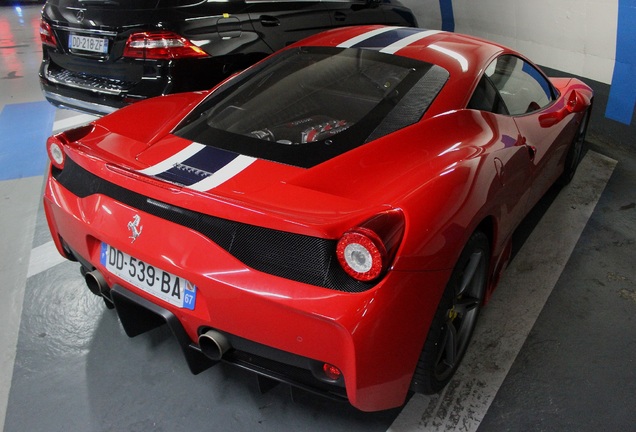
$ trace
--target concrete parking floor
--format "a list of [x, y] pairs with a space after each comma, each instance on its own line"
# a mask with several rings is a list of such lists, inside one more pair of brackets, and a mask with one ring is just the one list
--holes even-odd
[[[54, 108], [45, 102], [39, 89], [37, 70], [41, 56], [38, 30], [39, 6], [0, 6], [0, 278], [0, 421], [6, 431], [170, 431], [193, 430], [271, 431], [290, 430], [317, 431], [593, 431], [636, 430], [636, 136], [617, 138], [612, 129], [593, 127], [588, 137], [588, 153], [573, 183], [562, 190], [552, 189], [518, 230], [515, 256], [497, 292], [483, 312], [472, 346], [457, 377], [440, 396], [413, 396], [403, 408], [372, 414], [358, 412], [350, 406], [301, 393], [292, 401], [288, 387], [282, 385], [263, 395], [257, 391], [253, 375], [222, 365], [195, 376], [191, 375], [174, 340], [165, 327], [129, 340], [114, 314], [86, 289], [77, 264], [63, 261], [53, 249], [40, 204], [45, 166], [44, 140], [50, 133], [89, 121], [92, 117]], [[600, 124], [603, 109], [597, 109], [593, 120]]]

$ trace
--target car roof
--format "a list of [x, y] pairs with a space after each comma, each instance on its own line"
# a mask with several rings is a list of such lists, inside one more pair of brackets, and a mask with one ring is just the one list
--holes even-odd
[[451, 74], [458, 73], [475, 72], [495, 56], [509, 49], [496, 43], [475, 37], [457, 33], [419, 28], [380, 26], [358, 26], [329, 31], [301, 41], [299, 45], [311, 45], [366, 48], [407, 57], [439, 65], [448, 70]]
[[496, 43], [463, 34], [418, 28], [382, 26], [375, 26], [360, 26], [337, 29], [322, 33], [299, 42], [296, 46], [326, 46], [369, 49], [415, 59], [440, 66], [449, 72], [449, 84], [442, 91], [443, 96], [437, 99], [429, 111], [427, 117], [466, 105], [471, 92], [488, 64], [498, 55], [505, 53], [519, 54], [510, 49]]

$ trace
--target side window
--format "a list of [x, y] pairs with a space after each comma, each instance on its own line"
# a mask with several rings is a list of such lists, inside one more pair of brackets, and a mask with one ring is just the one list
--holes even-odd
[[484, 74], [479, 82], [468, 104], [467, 108], [472, 109], [507, 115], [508, 111], [492, 81]]
[[510, 115], [521, 115], [538, 110], [550, 104], [555, 98], [555, 92], [550, 82], [533, 66], [519, 58], [511, 55], [504, 55], [494, 60], [484, 73], [497, 89]]

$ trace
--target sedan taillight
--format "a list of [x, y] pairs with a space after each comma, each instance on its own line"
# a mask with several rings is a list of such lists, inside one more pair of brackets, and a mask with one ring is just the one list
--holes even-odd
[[164, 59], [168, 60], [180, 58], [189, 58], [208, 57], [207, 53], [187, 39], [175, 33], [167, 31], [160, 31], [158, 32], [141, 32], [130, 35], [126, 43], [123, 56], [131, 58], [155, 59], [160, 60]]
[[378, 215], [363, 224], [344, 233], [338, 242], [336, 248], [336, 255], [340, 264], [347, 274], [357, 280], [367, 282], [377, 279], [387, 270], [394, 257], [401, 240], [404, 230], [404, 220], [401, 210], [392, 210]]
[[55, 36], [50, 25], [42, 19], [40, 22], [40, 37], [42, 43], [49, 46], [56, 47], [57, 45]]

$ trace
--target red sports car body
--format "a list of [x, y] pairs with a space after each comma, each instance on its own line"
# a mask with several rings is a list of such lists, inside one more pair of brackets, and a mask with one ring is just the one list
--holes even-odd
[[509, 258], [512, 232], [529, 210], [557, 179], [567, 184], [579, 161], [592, 99], [591, 89], [577, 79], [548, 78], [526, 58], [503, 46], [463, 35], [409, 28], [366, 26], [329, 31], [290, 46], [208, 92], [187, 93], [156, 98], [127, 107], [83, 127], [52, 136], [46, 144], [52, 163], [44, 195], [46, 216], [59, 253], [80, 263], [90, 289], [115, 308], [128, 335], [133, 336], [167, 322], [179, 341], [191, 370], [196, 373], [222, 360], [256, 372], [264, 385], [267, 378], [342, 399], [364, 411], [380, 410], [402, 405], [409, 391], [436, 392], [450, 380], [466, 348], [480, 308], [492, 292]]

